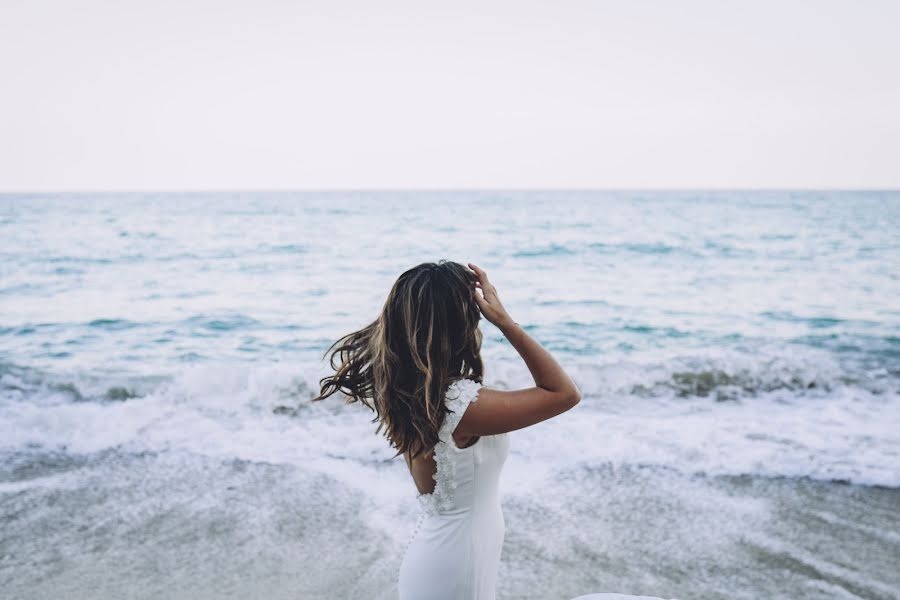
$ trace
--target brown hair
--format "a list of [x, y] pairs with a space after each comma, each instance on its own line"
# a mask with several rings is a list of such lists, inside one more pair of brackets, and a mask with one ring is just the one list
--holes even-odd
[[320, 394], [312, 400], [321, 400], [341, 390], [348, 396], [347, 403], [359, 402], [377, 413], [372, 422], [379, 422], [376, 433], [384, 429], [384, 434], [396, 452], [414, 457], [433, 448], [438, 443], [438, 432], [448, 411], [444, 403], [444, 394], [448, 385], [459, 379], [470, 379], [482, 383], [483, 364], [480, 354], [482, 334], [478, 326], [481, 315], [475, 296], [475, 274], [459, 263], [443, 260], [418, 264], [401, 274], [390, 291], [378, 318], [366, 327], [341, 337], [326, 350], [324, 357], [331, 353], [329, 364], [335, 373], [320, 380]]

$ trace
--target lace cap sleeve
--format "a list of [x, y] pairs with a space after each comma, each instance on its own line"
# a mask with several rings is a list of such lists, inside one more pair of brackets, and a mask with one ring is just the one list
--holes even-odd
[[441, 428], [441, 438], [445, 440], [455, 430], [465, 411], [469, 404], [475, 401], [482, 384], [470, 379], [461, 379], [452, 383], [447, 389], [445, 396], [445, 403], [447, 407], [451, 412], [446, 415], [444, 422]]

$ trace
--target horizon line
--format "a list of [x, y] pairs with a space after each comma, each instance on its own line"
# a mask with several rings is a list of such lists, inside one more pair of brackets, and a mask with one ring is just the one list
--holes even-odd
[[18, 189], [0, 190], [0, 196], [13, 195], [33, 195], [66, 194], [71, 195], [94, 194], [193, 194], [216, 193], [246, 193], [251, 194], [274, 193], [383, 192], [407, 193], [416, 192], [900, 192], [900, 187], [803, 187], [799, 186], [771, 187], [758, 187], [297, 187], [209, 188], [118, 188]]

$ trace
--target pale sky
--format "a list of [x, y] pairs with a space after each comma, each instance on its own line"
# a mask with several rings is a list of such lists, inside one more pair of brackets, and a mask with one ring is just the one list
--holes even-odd
[[0, 0], [0, 191], [71, 190], [409, 188], [900, 188], [900, 0], [764, 0], [444, 1], [109, 0]]

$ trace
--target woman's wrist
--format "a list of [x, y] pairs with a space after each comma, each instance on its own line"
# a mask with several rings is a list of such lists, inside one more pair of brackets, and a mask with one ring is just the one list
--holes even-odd
[[498, 327], [504, 336], [508, 336], [511, 331], [519, 324], [510, 317], [509, 317], [498, 323]]

